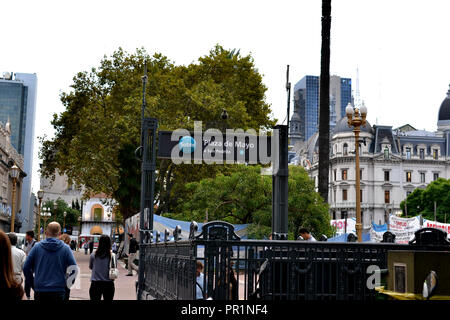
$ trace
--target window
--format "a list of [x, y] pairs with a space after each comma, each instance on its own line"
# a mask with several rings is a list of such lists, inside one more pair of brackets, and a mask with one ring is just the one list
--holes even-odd
[[348, 170], [344, 169], [342, 171], [342, 180], [347, 180], [347, 171]]
[[363, 202], [363, 191], [364, 190], [360, 189], [360, 202]]
[[388, 171], [384, 171], [384, 181], [390, 181], [390, 172]]
[[436, 181], [439, 177], [439, 173], [434, 173], [433, 176], [433, 180]]
[[94, 211], [94, 220], [97, 221], [101, 221], [102, 219], [102, 215], [103, 211], [102, 208], [95, 208]]
[[434, 160], [438, 160], [438, 149], [433, 149], [433, 158]]
[[334, 181], [337, 181], [337, 171], [335, 168], [334, 173]]
[[420, 159], [424, 159], [425, 157], [425, 150], [424, 149], [420, 149]]
[[362, 169], [360, 169], [359, 174], [360, 180], [362, 180], [362, 171], [363, 173]]
[[342, 191], [342, 199], [343, 201], [347, 201], [347, 190], [345, 189], [343, 190]]
[[411, 182], [412, 180], [412, 172], [408, 171], [407, 173], [406, 171], [406, 182]]
[[407, 159], [411, 159], [411, 148], [407, 147], [409, 148], [406, 148], [406, 157]]
[[384, 193], [384, 199], [386, 204], [389, 203], [390, 203], [390, 192], [389, 190], [385, 190]]
[[422, 172], [420, 174], [420, 181], [421, 183], [425, 183], [425, 174], [426, 173]]
[[389, 148], [386, 146], [384, 150], [384, 157], [385, 159], [389, 159]]
[[344, 143], [343, 148], [343, 153], [344, 157], [346, 155], [348, 155], [348, 147], [347, 143]]

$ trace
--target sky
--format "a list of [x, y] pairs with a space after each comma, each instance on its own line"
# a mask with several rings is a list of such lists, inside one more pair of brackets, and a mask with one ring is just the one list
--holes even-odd
[[[273, 116], [281, 123], [286, 117], [287, 96], [286, 89], [286, 66], [290, 64], [290, 79], [292, 87], [305, 75], [320, 75], [321, 21], [321, 1], [301, 0], [268, 1], [240, 0], [141, 1], [89, 0], [39, 1], [1, 1], [2, 25], [0, 52], [0, 71], [36, 73], [38, 79], [32, 189], [35, 194], [39, 188], [38, 136], [53, 137], [54, 132], [50, 122], [54, 113], [58, 114], [64, 111], [58, 95], [69, 90], [74, 74], [98, 66], [104, 54], [108, 56], [120, 47], [131, 53], [142, 46], [151, 54], [158, 51], [177, 64], [186, 65], [205, 55], [217, 44], [229, 49], [238, 48], [242, 55], [251, 54], [267, 88], [266, 100], [272, 107]], [[354, 90], [358, 68], [360, 95], [368, 109], [368, 121], [372, 124], [398, 126], [408, 123], [418, 129], [436, 131], [437, 113], [450, 85], [450, 47], [448, 18], [450, 11], [450, 0], [414, 0], [332, 0], [330, 75], [352, 78]]]

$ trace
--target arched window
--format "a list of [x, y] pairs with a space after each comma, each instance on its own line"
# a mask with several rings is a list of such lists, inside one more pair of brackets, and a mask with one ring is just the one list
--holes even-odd
[[347, 143], [344, 143], [343, 148], [343, 154], [344, 156], [348, 155], [348, 147]]
[[103, 215], [104, 211], [103, 207], [99, 204], [94, 204], [91, 209], [91, 220], [96, 221], [102, 221], [103, 219]]

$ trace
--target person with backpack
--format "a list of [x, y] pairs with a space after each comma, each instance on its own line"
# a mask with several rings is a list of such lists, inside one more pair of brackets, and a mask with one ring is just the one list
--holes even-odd
[[75, 273], [75, 278], [78, 271], [76, 262], [72, 252], [69, 247], [62, 242], [59, 238], [61, 234], [61, 225], [57, 222], [52, 222], [47, 226], [46, 233], [46, 239], [34, 245], [25, 262], [24, 269], [25, 278], [27, 283], [34, 283], [34, 299], [37, 301], [64, 301], [66, 289], [68, 287], [67, 278], [67, 273]]
[[89, 264], [89, 269], [92, 270], [91, 279], [91, 285], [89, 291], [90, 299], [94, 301], [100, 301], [102, 297], [106, 301], [112, 301], [114, 297], [115, 291], [114, 280], [110, 278], [110, 268], [117, 268], [117, 260], [115, 254], [111, 252], [111, 241], [110, 237], [106, 235], [102, 235], [99, 240], [99, 244], [96, 252], [91, 254]]

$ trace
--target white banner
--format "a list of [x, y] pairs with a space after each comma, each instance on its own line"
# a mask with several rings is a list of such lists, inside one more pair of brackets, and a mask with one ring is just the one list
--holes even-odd
[[450, 224], [446, 224], [438, 222], [433, 221], [431, 220], [423, 219], [423, 228], [435, 228], [440, 229], [446, 232], [447, 232], [447, 237], [450, 238]]
[[[348, 219], [344, 219], [330, 220], [331, 226], [335, 227], [336, 229], [336, 236], [340, 235], [345, 233], [345, 231], [348, 233], [352, 233], [356, 234], [356, 219], [354, 218], [346, 218]], [[346, 224], [348, 226], [345, 228]]]
[[401, 218], [390, 214], [389, 226], [389, 230], [396, 235], [395, 242], [398, 243], [407, 243], [414, 238], [414, 234], [420, 227], [420, 215], [412, 218]]

